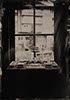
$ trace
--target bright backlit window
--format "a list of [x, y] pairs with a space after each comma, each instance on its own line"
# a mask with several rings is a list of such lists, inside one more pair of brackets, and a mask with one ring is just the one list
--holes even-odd
[[37, 61], [53, 61], [54, 59], [54, 31], [54, 4], [50, 1], [39, 1], [38, 3], [38, 1], [34, 4], [36, 5], [31, 5], [34, 3], [32, 3], [28, 5], [26, 4], [25, 8], [20, 10], [15, 10], [15, 60], [24, 61], [33, 61], [35, 59]]

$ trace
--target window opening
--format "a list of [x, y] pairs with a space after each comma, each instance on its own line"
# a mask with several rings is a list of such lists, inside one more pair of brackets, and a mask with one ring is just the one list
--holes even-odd
[[15, 10], [15, 59], [17, 62], [17, 60], [22, 61], [26, 61], [33, 62], [31, 61], [38, 62], [50, 62], [54, 61], [54, 19], [53, 21], [54, 17], [54, 4], [50, 1], [45, 1], [41, 0], [41, 1], [34, 0], [30, 5], [26, 5], [26, 8], [19, 10]]

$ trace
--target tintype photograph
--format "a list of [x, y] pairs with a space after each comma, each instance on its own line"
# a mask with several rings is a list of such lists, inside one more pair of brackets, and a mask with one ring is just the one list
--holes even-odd
[[70, 1], [68, 0], [0, 0], [0, 100], [70, 100]]

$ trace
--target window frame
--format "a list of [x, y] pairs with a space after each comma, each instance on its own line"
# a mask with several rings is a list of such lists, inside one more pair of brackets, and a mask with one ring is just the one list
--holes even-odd
[[[33, 8], [32, 9], [33, 9], [33, 15], [31, 15], [31, 16], [33, 16], [33, 32], [31, 33], [31, 32], [30, 33], [28, 32], [26, 34], [25, 32], [20, 32], [18, 34], [15, 34], [15, 36], [33, 36], [33, 45], [36, 46], [36, 36], [54, 36], [54, 33], [43, 33], [43, 34], [38, 33], [36, 34], [36, 17], [39, 17], [39, 15], [36, 15], [36, 10], [38, 10], [38, 9], [45, 9], [46, 10], [46, 9], [53, 9], [54, 12], [54, 6], [52, 7], [52, 6], [47, 7], [46, 5], [45, 7], [40, 7], [40, 6], [39, 7], [36, 6], [36, 4], [35, 4], [35, 0], [33, 0]], [[26, 6], [23, 9], [20, 9], [20, 12], [21, 12], [21, 10], [23, 10], [23, 9], [31, 9], [29, 6]], [[36, 52], [34, 52], [34, 57], [36, 57]], [[24, 15], [24, 16], [30, 16], [30, 15]], [[32, 33], [34, 33], [32, 34]], [[22, 16], [23, 16], [23, 15]], [[23, 34], [24, 33], [24, 34]]]

